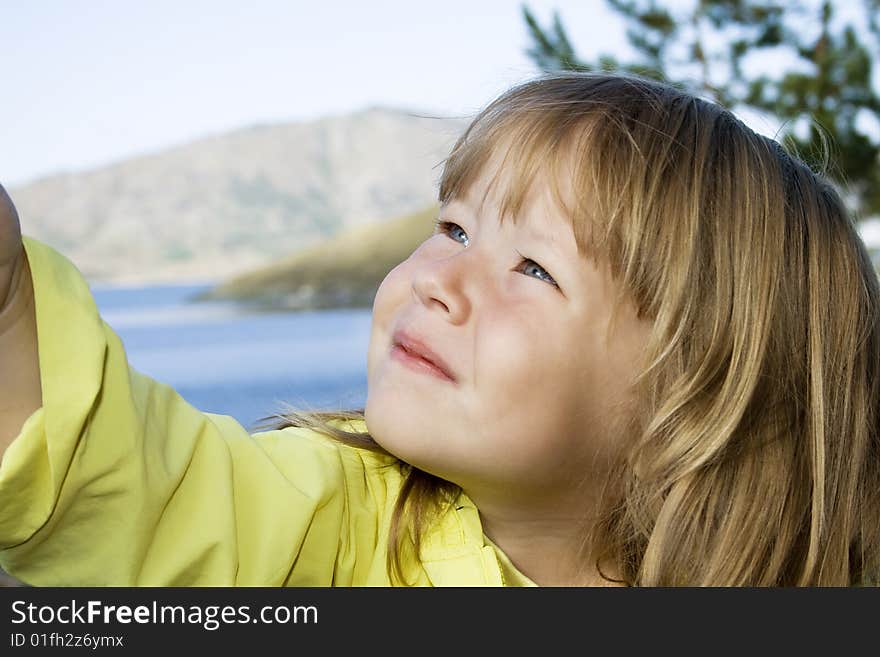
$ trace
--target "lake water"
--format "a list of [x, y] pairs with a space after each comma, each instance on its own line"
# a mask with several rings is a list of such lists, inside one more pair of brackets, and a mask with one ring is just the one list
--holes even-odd
[[260, 417], [280, 410], [280, 402], [320, 409], [362, 408], [366, 399], [366, 363], [371, 317], [369, 310], [341, 310], [289, 313], [245, 314], [233, 304], [216, 302], [188, 303], [187, 298], [205, 287], [188, 285], [113, 289], [94, 287], [92, 291], [103, 318], [122, 339], [130, 364], [137, 370], [172, 387], [199, 410], [231, 415], [250, 430]]

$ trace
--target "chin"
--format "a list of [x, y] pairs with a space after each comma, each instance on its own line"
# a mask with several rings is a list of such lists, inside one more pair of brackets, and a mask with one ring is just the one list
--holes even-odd
[[367, 428], [373, 440], [385, 450], [403, 460], [407, 460], [403, 453], [408, 451], [402, 437], [408, 434], [412, 435], [412, 424], [407, 417], [400, 414], [399, 409], [392, 404], [387, 404], [382, 400], [368, 394], [364, 412]]
[[365, 420], [369, 431], [374, 441], [386, 451], [399, 459], [420, 469], [434, 473], [434, 461], [442, 455], [436, 453], [437, 441], [430, 436], [425, 435], [425, 418], [412, 415], [408, 413], [401, 413], [399, 405], [386, 403], [388, 400], [378, 397], [368, 397], [365, 407]]
[[364, 409], [365, 421], [369, 432], [374, 441], [384, 449], [399, 458], [404, 458], [399, 453], [399, 436], [410, 428], [410, 423], [405, 416], [401, 416], [399, 409], [393, 403], [388, 404], [387, 396], [369, 389]]

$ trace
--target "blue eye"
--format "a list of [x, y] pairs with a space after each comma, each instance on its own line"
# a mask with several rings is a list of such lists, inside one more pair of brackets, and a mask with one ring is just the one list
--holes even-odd
[[[455, 223], [437, 219], [434, 221], [435, 227], [434, 234], [444, 234], [457, 241], [454, 236], [458, 231], [462, 234], [465, 240], [469, 240], [463, 229]], [[525, 269], [531, 269], [538, 272], [537, 277], [558, 289], [558, 285], [551, 275], [537, 262], [524, 256], [517, 251], [517, 252], [523, 260], [522, 264], [526, 265]], [[467, 245], [467, 241], [463, 244]]]
[[434, 234], [445, 234], [448, 236], [457, 229], [459, 231], [467, 238], [466, 234], [461, 227], [454, 223], [437, 219], [434, 221], [435, 227]]
[[526, 264], [526, 269], [533, 265], [541, 275], [537, 276], [557, 288], [559, 287], [551, 275], [539, 264], [533, 260], [526, 258], [520, 254], [523, 259], [523, 263]]

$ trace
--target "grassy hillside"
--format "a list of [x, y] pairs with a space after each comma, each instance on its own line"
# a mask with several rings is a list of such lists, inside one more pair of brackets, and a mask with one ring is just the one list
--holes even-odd
[[417, 246], [431, 234], [437, 209], [434, 205], [422, 211], [385, 222], [355, 228], [317, 245], [312, 246], [257, 270], [233, 278], [198, 296], [195, 300], [234, 300], [260, 309], [309, 310], [335, 308], [370, 308], [380, 283], [391, 269], [407, 258]]

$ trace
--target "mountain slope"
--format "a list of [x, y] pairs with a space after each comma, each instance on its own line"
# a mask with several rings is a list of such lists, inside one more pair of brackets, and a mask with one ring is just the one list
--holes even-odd
[[241, 273], [351, 229], [417, 211], [434, 202], [441, 164], [465, 123], [459, 119], [426, 118], [394, 109], [376, 108], [309, 122], [254, 127], [208, 138], [163, 152], [139, 157], [89, 172], [54, 176], [10, 190], [21, 215], [23, 231], [56, 247], [72, 259], [90, 281], [143, 283], [179, 280], [217, 281]]

